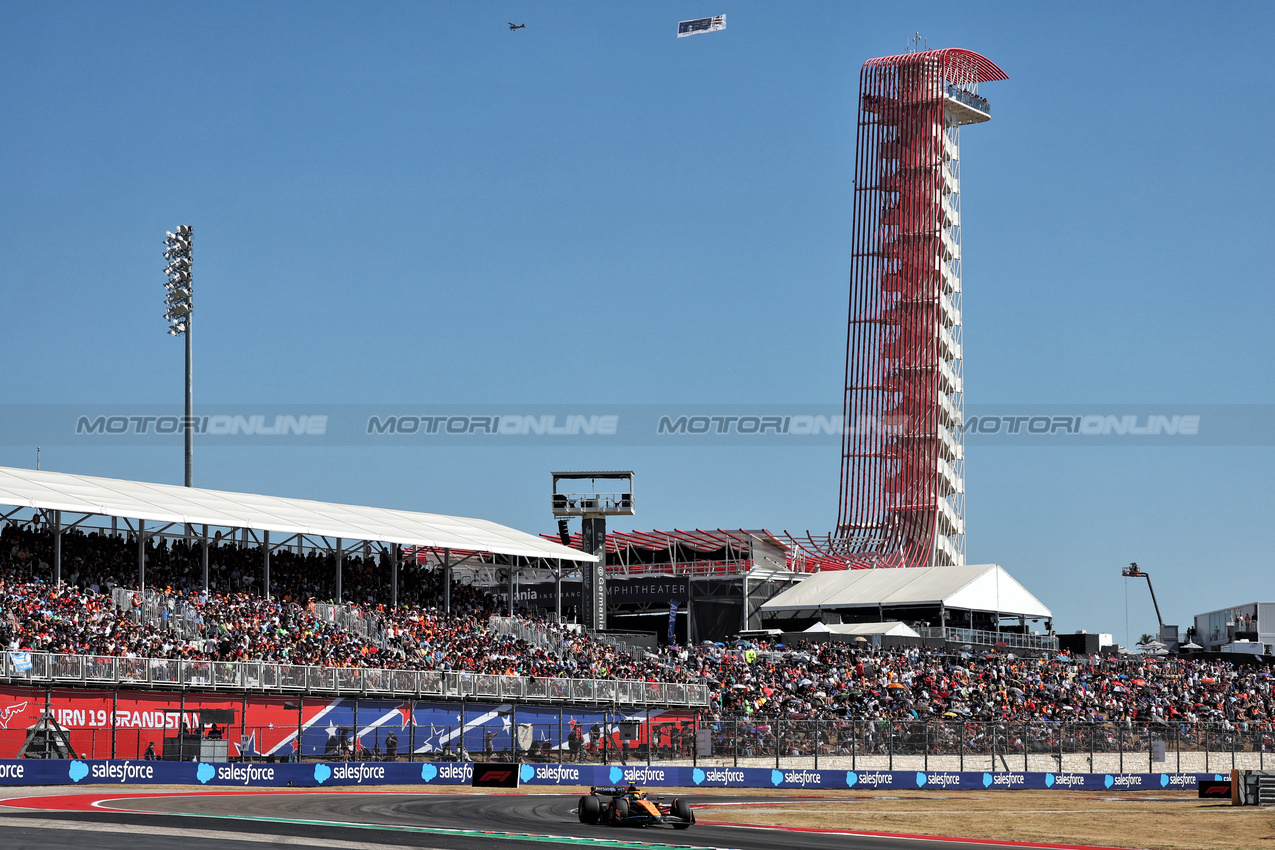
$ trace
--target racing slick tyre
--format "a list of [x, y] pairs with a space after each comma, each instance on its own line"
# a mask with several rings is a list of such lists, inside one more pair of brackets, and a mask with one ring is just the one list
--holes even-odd
[[621, 825], [629, 816], [630, 811], [628, 800], [622, 797], [618, 797], [613, 801], [611, 812], [611, 821], [612, 825]]
[[586, 824], [594, 824], [598, 823], [601, 813], [601, 804], [598, 798], [592, 794], [580, 797], [578, 808], [579, 822]]
[[670, 813], [674, 816], [683, 820], [685, 823], [678, 823], [673, 825], [675, 829], [687, 829], [694, 822], [689, 803], [685, 799], [677, 798], [672, 803], [670, 809]]

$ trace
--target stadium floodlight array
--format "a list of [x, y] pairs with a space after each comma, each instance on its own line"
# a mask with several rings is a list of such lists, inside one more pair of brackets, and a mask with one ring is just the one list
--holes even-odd
[[174, 336], [186, 333], [190, 327], [190, 320], [193, 306], [192, 270], [193, 228], [189, 225], [178, 226], [176, 233], [166, 232], [164, 258], [169, 262], [164, 270], [167, 280], [165, 284], [166, 294], [166, 306], [165, 319], [169, 321], [169, 334]]
[[176, 227], [176, 232], [166, 232], [164, 258], [167, 262], [165, 269], [166, 310], [164, 315], [169, 324], [168, 333], [173, 336], [185, 336], [186, 367], [185, 372], [185, 418], [183, 428], [185, 435], [185, 486], [193, 488], [193, 379], [191, 329], [193, 309], [193, 227], [188, 224]]

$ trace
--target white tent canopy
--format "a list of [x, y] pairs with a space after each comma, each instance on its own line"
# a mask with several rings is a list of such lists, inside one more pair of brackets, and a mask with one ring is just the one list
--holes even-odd
[[242, 493], [32, 470], [0, 467], [0, 505], [179, 524], [205, 525], [367, 541], [578, 562], [596, 562], [596, 557], [487, 520]]
[[883, 635], [913, 637], [920, 637], [919, 633], [903, 622], [880, 622], [878, 623], [854, 623], [832, 624], [817, 623], [803, 631], [806, 633], [822, 633], [865, 636]]
[[888, 608], [910, 606], [943, 605], [947, 608], [995, 613], [1036, 619], [1053, 617], [1052, 612], [997, 564], [979, 565], [819, 572], [761, 605], [762, 613], [832, 610], [847, 608]]

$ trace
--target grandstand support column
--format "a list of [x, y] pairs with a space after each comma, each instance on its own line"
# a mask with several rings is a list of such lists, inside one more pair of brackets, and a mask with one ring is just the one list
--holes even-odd
[[515, 579], [517, 556], [515, 556], [507, 572], [507, 597], [508, 601], [507, 608], [507, 614], [510, 618], [514, 616]]
[[688, 592], [686, 606], [686, 617], [687, 621], [686, 638], [688, 644], [693, 647], [699, 643], [697, 642], [694, 627], [694, 593], [693, 588], [694, 578], [688, 570]]
[[401, 556], [401, 545], [396, 543], [392, 544], [391, 561], [391, 589], [390, 600], [392, 609], [397, 609], [398, 589], [398, 569]]
[[343, 557], [342, 546], [343, 542], [341, 538], [336, 538], [334, 554], [335, 556], [335, 603], [339, 606], [342, 602], [342, 579]]
[[451, 574], [450, 549], [444, 549], [444, 561], [443, 565], [444, 581], [444, 614], [451, 614]]
[[741, 579], [743, 605], [741, 630], [749, 630], [749, 600], [748, 575], [746, 567]]
[[61, 510], [54, 510], [54, 579], [55, 587], [60, 587], [61, 583], [62, 551], [62, 514]]
[[554, 574], [555, 578], [555, 622], [560, 626], [562, 622], [562, 603], [561, 599], [562, 593], [562, 564], [561, 559], [556, 559], [556, 566]]
[[271, 600], [271, 552], [269, 530], [263, 530], [262, 546], [263, 554], [263, 565], [264, 599]]
[[138, 519], [138, 575], [139, 589], [142, 593], [144, 598], [145, 582], [145, 525], [144, 520]]
[[209, 547], [208, 524], [202, 525], [202, 551], [201, 555], [202, 563], [202, 569], [203, 591], [206, 599], [209, 592]]

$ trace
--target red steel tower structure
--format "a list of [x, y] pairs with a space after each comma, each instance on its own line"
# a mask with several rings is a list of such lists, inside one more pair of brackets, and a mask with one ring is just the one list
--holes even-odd
[[853, 223], [853, 251], [847, 343], [843, 445], [838, 523], [829, 546], [855, 567], [909, 567], [965, 564], [960, 188], [959, 127], [990, 120], [990, 104], [978, 94], [978, 83], [1007, 79], [1003, 71], [981, 55], [964, 49], [942, 49], [869, 60], [861, 69]]

